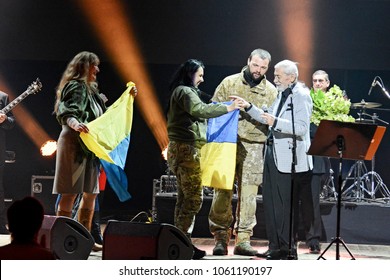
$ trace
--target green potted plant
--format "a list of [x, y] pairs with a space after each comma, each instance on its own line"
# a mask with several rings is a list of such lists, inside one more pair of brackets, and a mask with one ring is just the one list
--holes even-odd
[[355, 118], [349, 115], [351, 103], [350, 100], [345, 98], [343, 92], [339, 86], [335, 85], [326, 92], [321, 91], [323, 90], [317, 90], [311, 89], [310, 94], [313, 101], [313, 111], [311, 117], [311, 122], [318, 126], [321, 120], [332, 120], [344, 122], [355, 122]]

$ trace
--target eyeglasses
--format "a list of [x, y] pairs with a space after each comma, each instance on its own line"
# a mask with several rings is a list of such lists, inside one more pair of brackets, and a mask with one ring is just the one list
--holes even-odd
[[318, 83], [323, 83], [326, 81], [323, 79], [313, 79], [313, 83], [320, 82]]

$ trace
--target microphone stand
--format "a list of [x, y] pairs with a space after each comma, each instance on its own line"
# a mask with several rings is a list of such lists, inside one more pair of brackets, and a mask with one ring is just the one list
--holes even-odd
[[297, 253], [293, 254], [293, 241], [292, 243], [293, 236], [293, 232], [294, 210], [294, 205], [293, 200], [294, 194], [294, 190], [295, 172], [296, 174], [295, 165], [297, 164], [296, 147], [297, 145], [296, 140], [295, 127], [294, 112], [294, 108], [292, 100], [292, 96], [291, 95], [291, 100], [288, 106], [291, 110], [292, 122], [292, 137], [293, 141], [292, 146], [292, 153], [291, 174], [291, 181], [290, 202], [290, 211], [289, 238], [289, 247], [287, 259], [292, 260], [296, 259], [297, 255]]

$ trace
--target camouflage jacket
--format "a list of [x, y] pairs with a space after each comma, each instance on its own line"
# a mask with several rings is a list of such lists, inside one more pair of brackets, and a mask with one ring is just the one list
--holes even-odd
[[203, 145], [206, 141], [207, 119], [217, 117], [227, 113], [227, 105], [219, 103], [217, 104], [205, 104], [200, 98], [196, 88], [185, 86], [178, 86], [173, 92], [170, 101], [169, 110], [167, 116], [168, 117], [167, 126], [169, 140], [188, 143], [195, 143], [199, 146]]
[[[241, 72], [227, 77], [220, 83], [216, 90], [212, 99], [213, 101], [218, 102], [228, 101], [230, 95], [234, 95], [242, 97], [242, 98], [260, 108], [264, 106], [269, 107], [274, 101], [277, 95], [277, 91], [274, 85], [265, 78], [256, 86], [251, 88], [244, 78], [244, 72], [246, 68], [245, 66]], [[265, 142], [268, 129], [268, 126], [264, 125], [250, 117], [246, 112], [241, 110], [238, 128], [238, 140], [246, 142]]]

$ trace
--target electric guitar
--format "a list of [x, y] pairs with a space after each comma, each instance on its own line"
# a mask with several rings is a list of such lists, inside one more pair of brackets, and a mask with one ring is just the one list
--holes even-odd
[[16, 106], [29, 95], [34, 94], [40, 91], [42, 87], [42, 85], [38, 77], [27, 89], [26, 91], [21, 94], [15, 99], [2, 109], [0, 111], [1, 113], [6, 114], [10, 111]]

